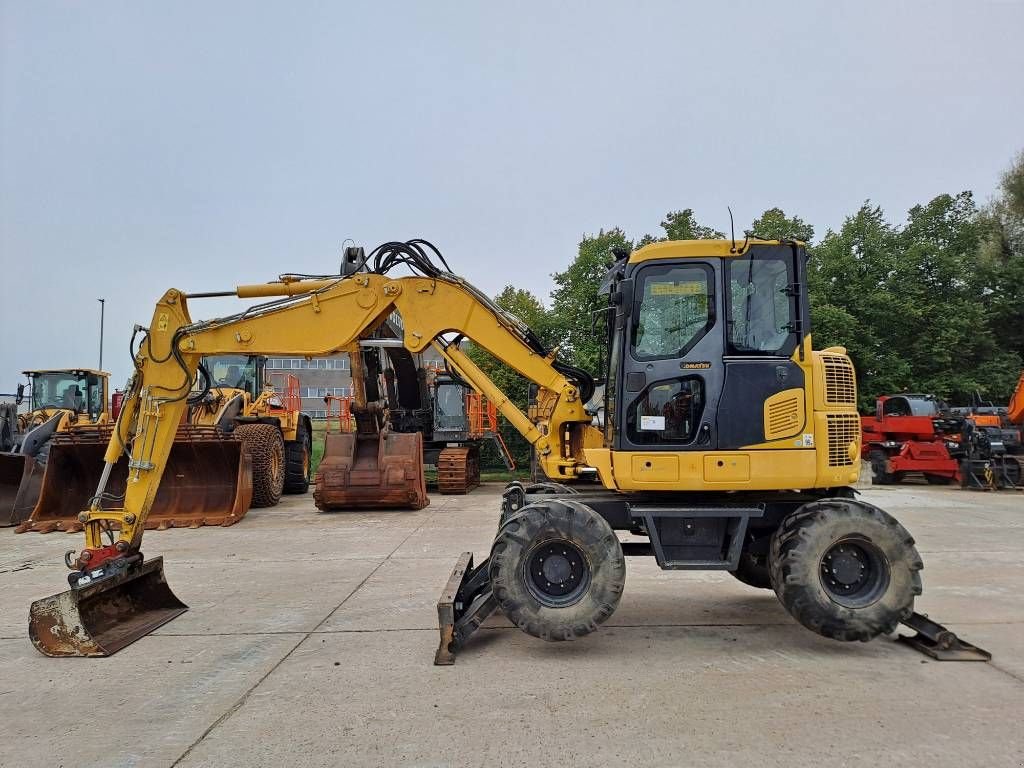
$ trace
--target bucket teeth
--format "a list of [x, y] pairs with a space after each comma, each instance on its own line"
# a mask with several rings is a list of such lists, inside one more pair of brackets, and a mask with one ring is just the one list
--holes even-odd
[[164, 577], [163, 559], [158, 557], [131, 568], [103, 577], [91, 583], [33, 602], [30, 609], [29, 636], [36, 648], [45, 655], [55, 657], [96, 657], [109, 656], [183, 613], [188, 609], [171, 590]]
[[326, 436], [324, 456], [317, 473], [313, 500], [319, 510], [355, 508], [397, 508], [420, 509], [429, 505], [422, 461], [422, 435], [418, 433], [386, 433], [363, 435], [352, 433], [331, 433]]

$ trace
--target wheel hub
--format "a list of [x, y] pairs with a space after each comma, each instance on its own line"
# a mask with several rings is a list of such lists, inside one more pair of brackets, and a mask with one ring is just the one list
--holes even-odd
[[833, 600], [845, 606], [853, 608], [863, 607], [874, 602], [883, 594], [889, 583], [889, 566], [880, 550], [873, 544], [867, 541], [847, 541], [839, 541], [826, 551], [820, 562], [820, 577], [823, 587]]
[[590, 572], [589, 565], [579, 548], [567, 541], [553, 541], [539, 545], [527, 559], [526, 570], [526, 582], [530, 591], [543, 605], [554, 606], [563, 606], [573, 603], [585, 592], [590, 580]]

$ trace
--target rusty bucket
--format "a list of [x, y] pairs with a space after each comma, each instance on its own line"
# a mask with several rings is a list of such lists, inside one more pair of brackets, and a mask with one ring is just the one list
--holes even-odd
[[24, 455], [19, 453], [0, 453], [0, 527], [16, 525], [22, 521], [26, 515], [20, 515], [17, 503], [23, 475], [25, 471], [26, 461], [32, 461]]
[[164, 577], [162, 556], [121, 569], [114, 573], [100, 575], [94, 581], [32, 603], [30, 610], [29, 635], [32, 642], [42, 654], [53, 657], [98, 657], [109, 656], [188, 610], [187, 606], [174, 595]]
[[[239, 440], [212, 427], [183, 427], [178, 432], [146, 523], [147, 530], [210, 525], [228, 526], [237, 522], [247, 513], [252, 497], [251, 459]], [[88, 508], [90, 499], [95, 493], [102, 470], [109, 429], [85, 434], [59, 434], [51, 442], [48, 461], [38, 481], [38, 493], [29, 518], [18, 526], [17, 532], [81, 531], [78, 513]], [[111, 500], [105, 506], [118, 507], [116, 499], [124, 494], [128, 475], [126, 458], [122, 457], [113, 468], [106, 491]]]
[[316, 476], [314, 500], [318, 510], [363, 508], [421, 509], [429, 504], [422, 461], [422, 433], [383, 433], [378, 434], [330, 433], [326, 434], [324, 455]]

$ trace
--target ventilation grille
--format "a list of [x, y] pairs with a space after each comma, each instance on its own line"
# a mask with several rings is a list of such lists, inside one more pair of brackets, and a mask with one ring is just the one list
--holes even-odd
[[849, 358], [841, 355], [831, 355], [823, 354], [821, 358], [824, 370], [825, 386], [825, 401], [827, 405], [842, 406], [856, 406], [856, 388], [854, 368]]
[[775, 401], [766, 403], [766, 418], [765, 439], [770, 440], [787, 437], [796, 433], [802, 425], [803, 411], [803, 405], [802, 390], [795, 390], [793, 393]]
[[860, 437], [860, 418], [856, 413], [850, 414], [827, 414], [828, 448], [829, 456], [828, 461], [829, 467], [841, 467], [852, 466], [854, 462], [849, 453], [849, 445]]

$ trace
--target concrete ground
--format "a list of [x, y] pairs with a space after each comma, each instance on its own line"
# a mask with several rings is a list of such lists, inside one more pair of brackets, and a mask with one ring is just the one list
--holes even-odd
[[431, 665], [437, 641], [435, 602], [459, 553], [467, 549], [485, 557], [495, 528], [499, 485], [462, 497], [432, 496], [430, 507], [418, 512], [316, 514], [310, 496], [287, 498], [277, 509], [255, 510], [236, 527], [146, 533], [144, 552], [165, 555], [168, 580], [190, 611], [109, 659], [49, 659], [38, 654], [25, 636], [28, 604], [65, 584], [62, 553], [81, 544], [80, 535], [0, 533], [0, 766], [211, 766], [224, 765], [351, 766], [603, 765], [800, 766], [1021, 766], [1024, 753], [1024, 495], [914, 486], [866, 491], [865, 498], [897, 515], [915, 536], [926, 565], [920, 609], [995, 654], [992, 663], [937, 663], [885, 637], [863, 645], [824, 640], [794, 623], [768, 591], [751, 589], [722, 572], [663, 572], [645, 558], [628, 560], [627, 586], [620, 607], [602, 630], [575, 643], [543, 644], [495, 616], [449, 668]]

